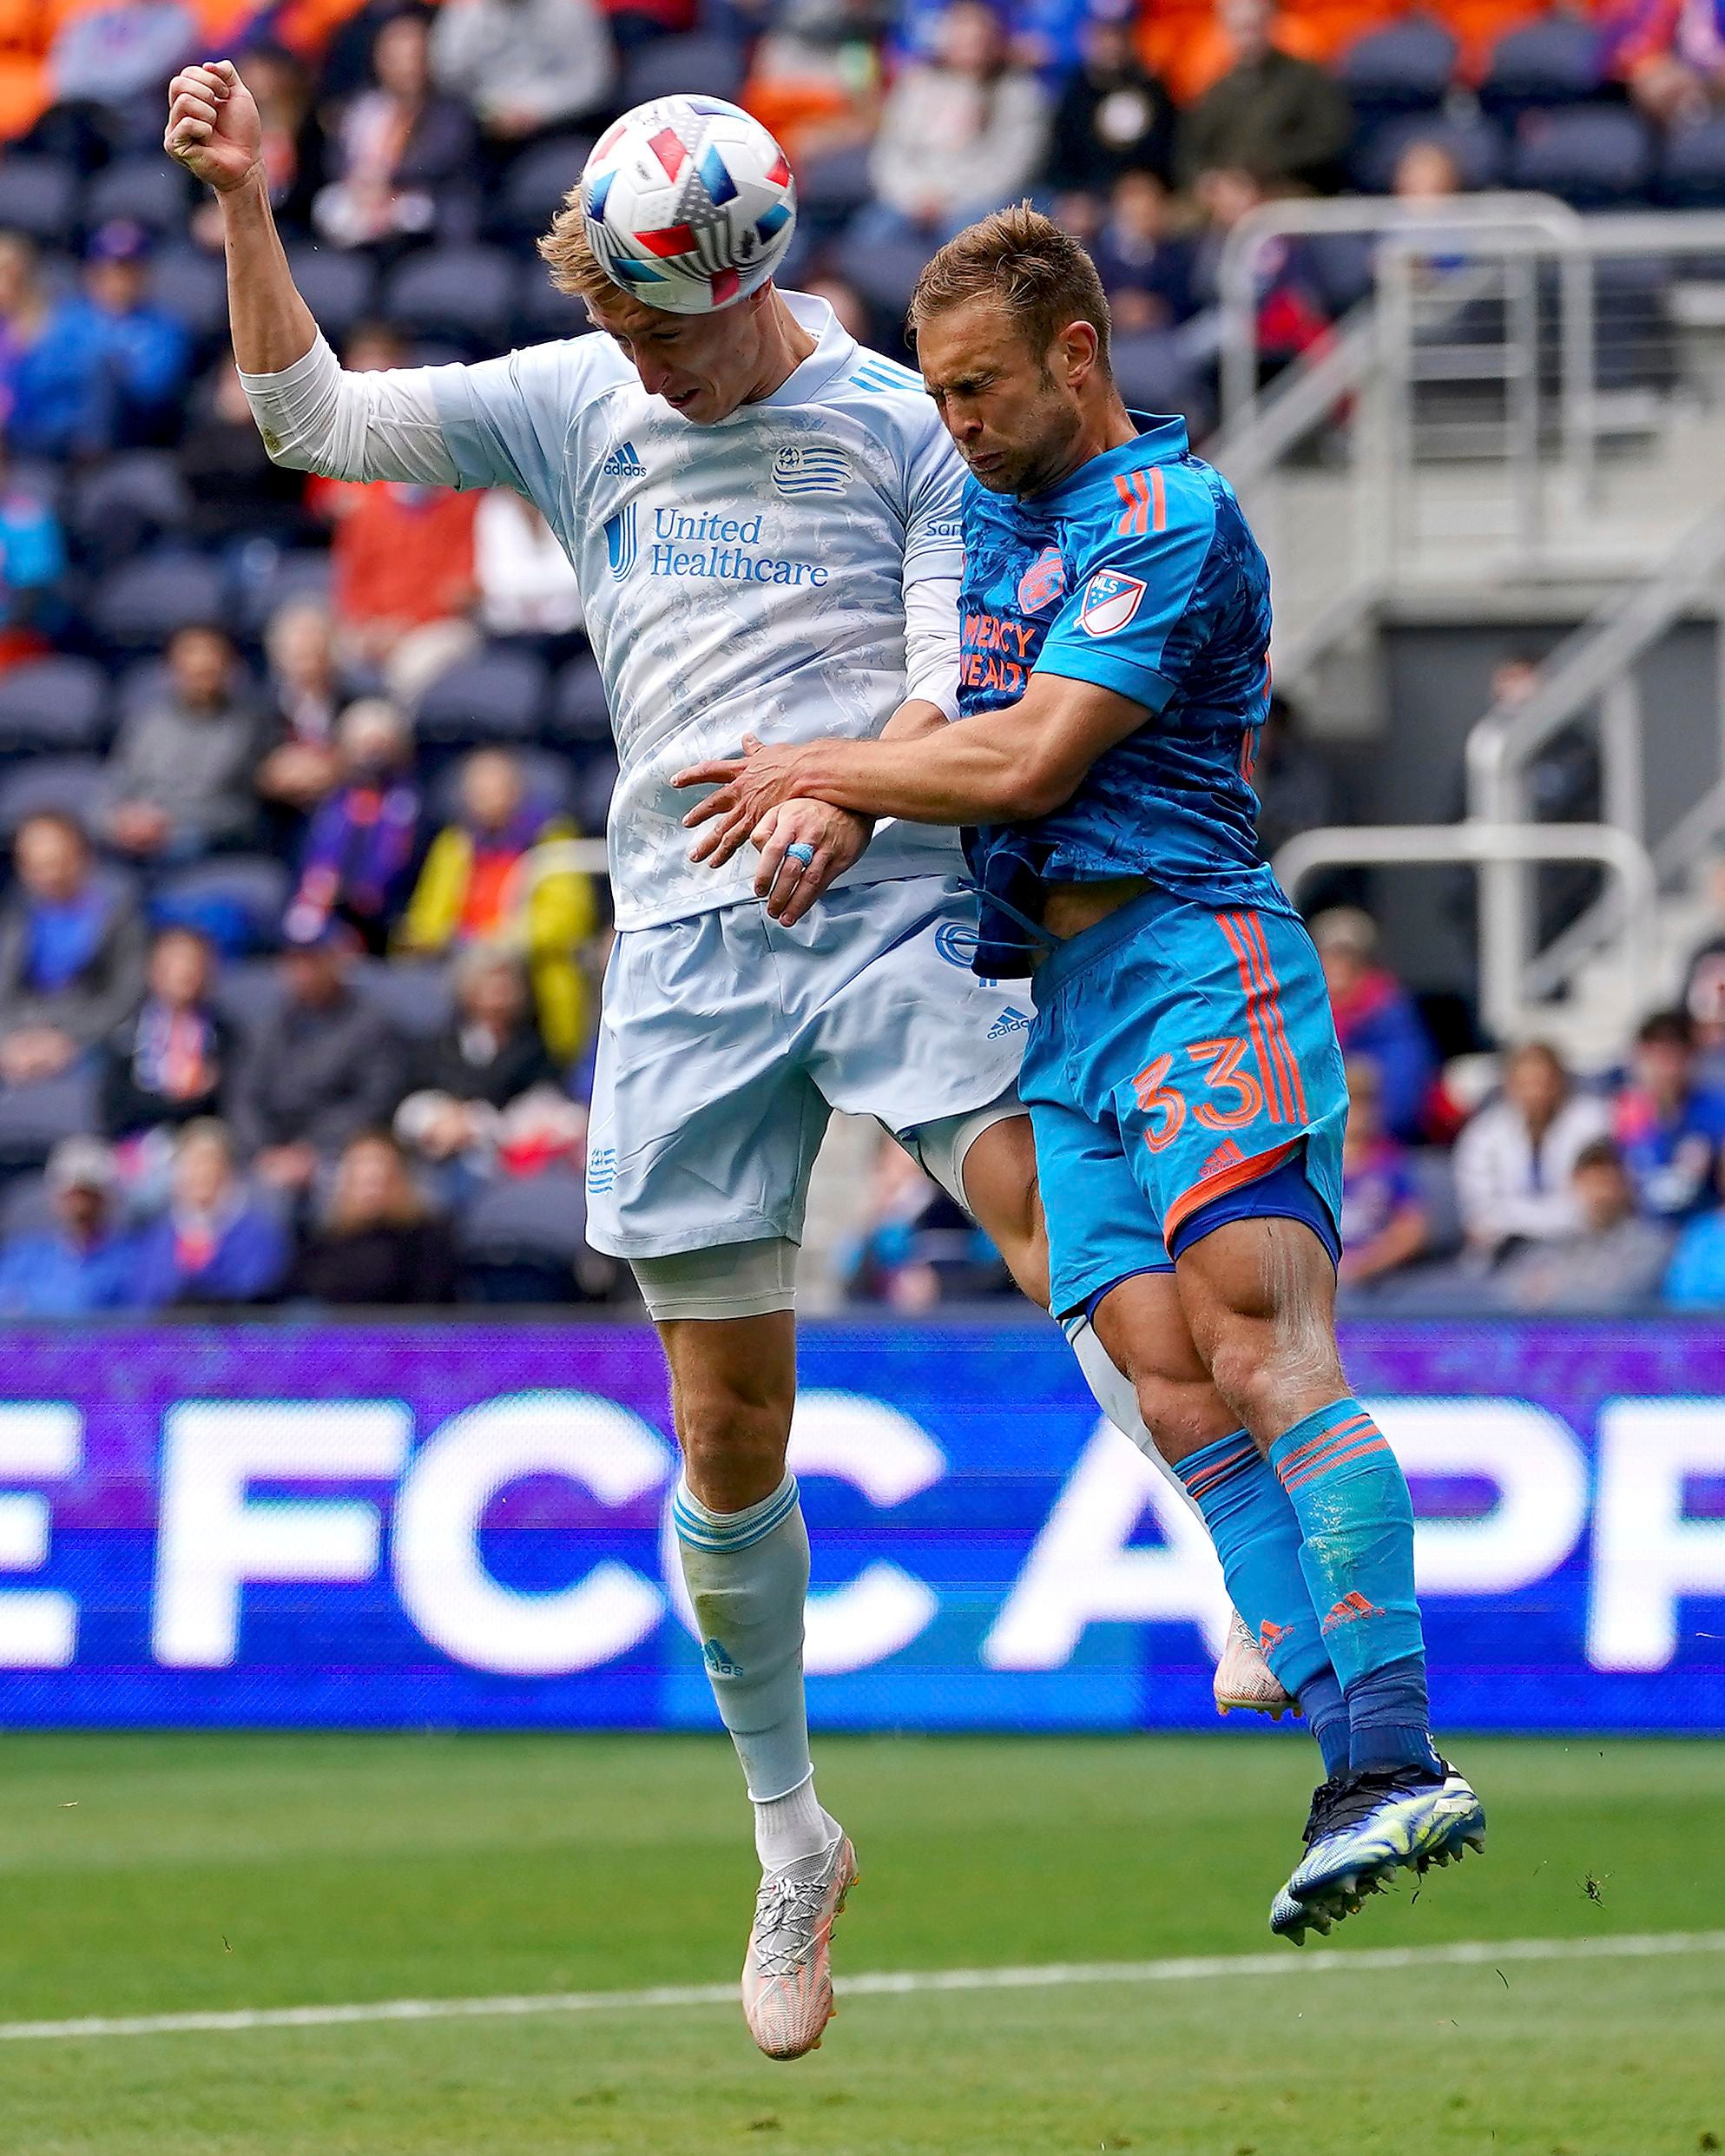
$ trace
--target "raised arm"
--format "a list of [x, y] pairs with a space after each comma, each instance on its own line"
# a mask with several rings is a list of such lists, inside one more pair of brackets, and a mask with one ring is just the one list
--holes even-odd
[[215, 193], [222, 215], [233, 350], [253, 412], [273, 462], [338, 478], [452, 485], [461, 478], [446, 441], [427, 369], [345, 374], [296, 287], [274, 223], [261, 156], [261, 124], [255, 102], [229, 60], [188, 65], [171, 82], [164, 148]]

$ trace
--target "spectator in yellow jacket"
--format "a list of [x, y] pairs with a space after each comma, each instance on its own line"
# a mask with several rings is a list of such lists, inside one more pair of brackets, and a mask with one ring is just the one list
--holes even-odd
[[596, 900], [590, 877], [544, 858], [541, 850], [578, 836], [574, 822], [530, 800], [521, 765], [506, 749], [482, 749], [469, 756], [460, 774], [460, 815], [434, 838], [398, 933], [398, 947], [407, 954], [440, 957], [474, 942], [499, 940], [520, 952], [529, 969], [541, 1031], [554, 1058], [564, 1066], [577, 1058], [589, 1031], [589, 995], [579, 950], [598, 924]]

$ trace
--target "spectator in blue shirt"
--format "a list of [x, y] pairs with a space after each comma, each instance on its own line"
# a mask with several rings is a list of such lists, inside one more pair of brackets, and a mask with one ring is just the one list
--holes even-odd
[[63, 531], [52, 511], [36, 494], [12, 480], [3, 441], [0, 439], [0, 651], [38, 625], [67, 565]]
[[1383, 1279], [1409, 1264], [1425, 1250], [1430, 1233], [1427, 1210], [1406, 1149], [1384, 1131], [1381, 1113], [1381, 1083], [1376, 1065], [1361, 1058], [1349, 1059], [1346, 1070], [1349, 1104], [1343, 1155], [1342, 1256], [1339, 1270], [1343, 1284], [1355, 1289]]
[[100, 1139], [71, 1137], [56, 1146], [47, 1164], [46, 1181], [56, 1218], [53, 1228], [22, 1236], [0, 1251], [0, 1314], [11, 1316], [65, 1318], [137, 1307], [137, 1249], [134, 1238], [115, 1225], [116, 1168], [111, 1150]]
[[138, 1302], [148, 1307], [254, 1303], [273, 1296], [286, 1277], [292, 1252], [280, 1216], [250, 1191], [234, 1168], [233, 1143], [224, 1124], [207, 1118], [187, 1125], [175, 1149], [169, 1201], [166, 1210], [142, 1232], [135, 1257]]
[[1437, 1058], [1416, 1005], [1406, 987], [1377, 961], [1377, 928], [1370, 916], [1356, 907], [1340, 907], [1319, 914], [1311, 930], [1323, 968], [1340, 1042], [1346, 1057], [1367, 1060], [1377, 1067], [1382, 1125], [1390, 1136], [1406, 1143], [1420, 1137], [1427, 1101], [1437, 1078]]
[[93, 457], [114, 449], [158, 441], [176, 429], [188, 373], [191, 345], [183, 326], [147, 300], [148, 234], [133, 221], [119, 219], [100, 227], [89, 241], [82, 290], [51, 309], [36, 340], [17, 356], [10, 372], [14, 403], [9, 426], [14, 448], [48, 458]]
[[1113, 186], [1108, 214], [1092, 251], [1109, 300], [1115, 332], [1123, 335], [1173, 328], [1194, 313], [1193, 252], [1190, 242], [1173, 230], [1170, 199], [1160, 179], [1146, 170], [1122, 175]]
[[1638, 1029], [1630, 1084], [1620, 1091], [1614, 1104], [1613, 1129], [1644, 1216], [1677, 1223], [1717, 1204], [1722, 1148], [1725, 1148], [1725, 1096], [1703, 1086], [1697, 1077], [1698, 1047], [1694, 1023], [1687, 1012], [1675, 1010], [1654, 1014]]

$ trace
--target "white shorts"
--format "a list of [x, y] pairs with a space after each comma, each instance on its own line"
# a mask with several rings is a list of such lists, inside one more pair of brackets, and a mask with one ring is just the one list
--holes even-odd
[[775, 1237], [800, 1242], [810, 1176], [832, 1109], [872, 1117], [896, 1135], [990, 1104], [1014, 1085], [1031, 1013], [1027, 982], [981, 983], [969, 968], [976, 938], [975, 900], [958, 878], [922, 877], [832, 890], [793, 927], [775, 923], [753, 901], [617, 935], [606, 976], [589, 1137], [588, 1238], [596, 1249], [623, 1257], [651, 1257]]

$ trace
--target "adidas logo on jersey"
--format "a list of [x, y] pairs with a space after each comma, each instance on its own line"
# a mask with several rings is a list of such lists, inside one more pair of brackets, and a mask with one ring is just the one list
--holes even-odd
[[999, 1016], [990, 1028], [986, 1038], [991, 1040], [1002, 1038], [1016, 1032], [1028, 1030], [1033, 1022], [1030, 1016], [1010, 1005]]
[[631, 441], [626, 440], [605, 459], [602, 467], [602, 477], [611, 478], [641, 478], [646, 477], [646, 469]]

